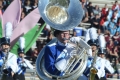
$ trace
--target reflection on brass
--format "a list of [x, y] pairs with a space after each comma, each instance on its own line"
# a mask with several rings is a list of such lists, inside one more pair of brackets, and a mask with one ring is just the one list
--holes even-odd
[[97, 58], [98, 50], [96, 50], [92, 63], [90, 71], [90, 80], [94, 80], [95, 79], [95, 75], [96, 75], [98, 71], [94, 66], [96, 63]]
[[96, 68], [92, 67], [90, 70], [90, 80], [94, 80], [95, 78], [96, 73], [97, 75], [98, 70]]
[[64, 6], [62, 7], [68, 8], [69, 4], [70, 4], [70, 0], [50, 0], [51, 4], [55, 5], [56, 4], [60, 5], [58, 6]]
[[98, 72], [97, 69], [93, 68], [91, 68], [90, 72], [94, 74], [98, 74], [96, 73]]
[[67, 19], [67, 12], [63, 9], [57, 6], [50, 6], [47, 10], [47, 15], [50, 20], [55, 23], [60, 24], [64, 23]]

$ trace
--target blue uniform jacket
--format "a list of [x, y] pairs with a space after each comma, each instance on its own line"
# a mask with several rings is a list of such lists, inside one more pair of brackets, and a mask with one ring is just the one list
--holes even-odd
[[62, 76], [63, 74], [63, 72], [58, 71], [56, 67], [55, 68], [55, 63], [57, 58], [63, 50], [64, 48], [65, 50], [65, 46], [61, 45], [56, 42], [56, 43], [51, 44], [46, 46], [45, 51], [44, 58], [45, 56], [45, 68], [50, 74], [55, 75]]
[[[5, 54], [1, 51], [0, 52], [0, 68], [1, 68], [4, 62], [3, 59], [5, 58]], [[6, 71], [8, 74], [8, 75], [12, 75], [11, 74], [12, 69], [9, 67], [8, 68], [3, 70], [5, 74]], [[0, 72], [1, 72], [1, 71], [0, 70]]]
[[22, 64], [22, 59], [20, 58], [17, 59], [18, 68], [18, 72], [16, 73], [21, 74], [23, 74], [23, 76], [26, 71], [26, 65], [25, 67], [23, 62]]

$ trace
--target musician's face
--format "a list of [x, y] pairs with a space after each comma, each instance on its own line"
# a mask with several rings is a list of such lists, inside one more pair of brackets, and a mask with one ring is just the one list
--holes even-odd
[[64, 43], [64, 44], [68, 42], [70, 36], [69, 31], [64, 31], [60, 33], [59, 33], [57, 37], [60, 42]]
[[2, 47], [2, 51], [4, 52], [8, 52], [8, 51], [10, 47], [8, 44], [3, 44]]
[[91, 46], [92, 52], [92, 56], [93, 56], [97, 53], [95, 52], [97, 48], [95, 45], [94, 45]]
[[96, 45], [92, 45], [91, 48], [92, 48], [92, 52], [96, 51], [97, 47]]
[[19, 53], [19, 55], [22, 59], [24, 57], [24, 53]]
[[103, 54], [101, 54], [101, 58], [105, 58], [105, 55]]

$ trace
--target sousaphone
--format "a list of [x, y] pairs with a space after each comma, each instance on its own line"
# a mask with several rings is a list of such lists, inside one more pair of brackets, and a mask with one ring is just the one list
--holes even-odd
[[[53, 28], [58, 30], [62, 30], [63, 31], [72, 29], [80, 24], [81, 21], [83, 17], [83, 10], [81, 4], [79, 0], [39, 0], [38, 6], [40, 13], [40, 14], [45, 22], [48, 24]], [[53, 75], [47, 72], [44, 66], [44, 53], [45, 47], [41, 50], [36, 61], [36, 70], [38, 75], [40, 79], [45, 80], [53, 80], [52, 77], [56, 78], [58, 80], [74, 80], [78, 79], [78, 77], [82, 74], [85, 69], [87, 62], [87, 57], [88, 59], [85, 48], [84, 48], [80, 46], [77, 47], [80, 49], [74, 50], [71, 52], [73, 53], [77, 52], [78, 53], [78, 57], [76, 57], [72, 58], [72, 59], [69, 64], [68, 67], [65, 72], [66, 72], [64, 76], [59, 76]], [[54, 39], [46, 45], [54, 43], [57, 41], [56, 38]], [[72, 69], [78, 64], [79, 64], [77, 68], [76, 69]]]

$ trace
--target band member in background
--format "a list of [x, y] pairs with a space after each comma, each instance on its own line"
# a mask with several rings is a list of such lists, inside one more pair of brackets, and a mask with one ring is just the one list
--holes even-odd
[[[108, 59], [107, 60], [105, 55], [106, 53], [106, 49], [104, 48], [99, 48], [98, 52], [98, 56], [102, 58], [103, 59], [104, 59], [106, 65], [105, 66], [105, 73], [107, 78], [109, 75], [109, 74], [113, 74], [115, 71], [111, 64], [110, 65], [110, 61]], [[108, 75], [108, 76], [107, 77], [107, 75]]]
[[33, 69], [33, 67], [28, 60], [24, 59], [25, 53], [24, 49], [25, 45], [25, 38], [24, 37], [20, 37], [19, 42], [18, 55], [17, 63], [18, 65], [18, 71], [17, 71], [15, 80], [25, 80], [25, 75], [24, 75], [26, 71], [26, 69], [27, 67], [31, 69]]
[[0, 52], [0, 67], [1, 71], [0, 72], [0, 76], [2, 79], [0, 80], [14, 80], [13, 77], [15, 73], [16, 73], [18, 69], [17, 62], [17, 56], [14, 54], [8, 51], [10, 51], [10, 37], [12, 33], [12, 24], [9, 22], [8, 22], [5, 27], [6, 27], [5, 32], [5, 37], [0, 38], [0, 49], [1, 47]]
[[84, 74], [87, 78], [88, 76], [88, 80], [90, 78], [91, 74], [90, 70], [92, 66], [96, 69], [97, 69], [97, 73], [95, 75], [94, 80], [106, 80], [105, 73], [105, 61], [101, 58], [97, 56], [97, 53], [99, 52], [97, 52], [99, 44], [99, 41], [97, 37], [99, 37], [96, 35], [98, 35], [96, 31], [96, 29], [92, 28], [89, 30], [90, 40], [89, 39], [88, 43], [91, 47], [91, 52], [89, 53], [92, 53], [92, 56], [89, 56], [87, 66], [84, 72]]
[[24, 61], [24, 48], [22, 51], [19, 47], [18, 52], [18, 57], [17, 61], [19, 68], [17, 69], [19, 69], [17, 73], [18, 75], [17, 79], [18, 78], [20, 80], [25, 80], [25, 76], [24, 75], [26, 71], [26, 68], [27, 66]]
[[[59, 62], [66, 58], [66, 55], [69, 54], [69, 53], [66, 49], [67, 46], [69, 46], [69, 40], [75, 43], [76, 42], [80, 42], [81, 40], [82, 39], [78, 37], [74, 37], [70, 38], [70, 33], [69, 32], [71, 31], [67, 30], [69, 31], [65, 31], [55, 30], [54, 33], [54, 35], [57, 39], [57, 41], [53, 43], [46, 46], [45, 51], [45, 67], [48, 73], [53, 74], [51, 75], [63, 76], [64, 75], [64, 71], [65, 67], [61, 68], [59, 67], [64, 66], [66, 66], [66, 64], [61, 63], [60, 65]], [[90, 46], [83, 42], [85, 45], [83, 45], [87, 47], [86, 48], [90, 47]], [[63, 52], [66, 50], [67, 52], [68, 53]]]

